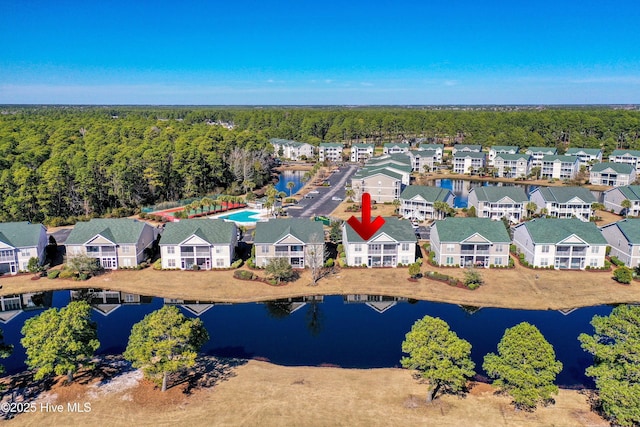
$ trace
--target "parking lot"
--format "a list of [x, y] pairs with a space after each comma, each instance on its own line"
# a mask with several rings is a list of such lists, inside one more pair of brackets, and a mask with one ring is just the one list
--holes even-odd
[[328, 179], [330, 186], [326, 187], [321, 186], [316, 187], [295, 206], [287, 209], [288, 215], [292, 217], [311, 217], [319, 215], [329, 215], [340, 203], [345, 196], [345, 185], [350, 182], [351, 177], [357, 170], [357, 165], [350, 165], [342, 168], [337, 172], [334, 172]]

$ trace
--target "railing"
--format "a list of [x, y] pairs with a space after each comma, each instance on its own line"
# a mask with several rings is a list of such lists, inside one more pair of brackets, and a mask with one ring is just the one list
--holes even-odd
[[0, 256], [0, 262], [16, 262], [15, 257], [2, 256], [1, 258]]

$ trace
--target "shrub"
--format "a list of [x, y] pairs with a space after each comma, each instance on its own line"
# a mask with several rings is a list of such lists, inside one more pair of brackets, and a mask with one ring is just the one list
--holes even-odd
[[58, 278], [65, 279], [73, 278], [77, 275], [76, 274], [73, 270], [69, 269], [63, 269], [59, 274]]
[[619, 259], [615, 256], [610, 256], [610, 261], [613, 265], [618, 266], [623, 266], [624, 264], [624, 262]]
[[332, 258], [328, 258], [325, 263], [325, 267], [329, 268], [334, 266], [334, 259]]
[[194, 271], [198, 271], [200, 270], [200, 266], [196, 264], [193, 264], [191, 267], [192, 270]]
[[160, 258], [153, 263], [153, 269], [156, 270], [161, 270], [162, 268], [162, 262]]
[[60, 274], [60, 270], [52, 270], [47, 273], [47, 277], [50, 279], [56, 279]]
[[250, 268], [256, 268], [255, 259], [252, 257], [247, 260], [247, 266]]
[[253, 280], [255, 276], [253, 272], [246, 270], [237, 270], [233, 272], [233, 277], [238, 279], [245, 280]]
[[620, 283], [626, 284], [630, 284], [633, 278], [633, 271], [629, 268], [625, 266], [617, 268], [614, 272], [614, 279]]
[[516, 253], [516, 245], [514, 244], [510, 244], [509, 247], [510, 252], [514, 254]]
[[243, 263], [243, 261], [242, 259], [238, 259], [231, 264], [231, 268], [236, 269], [241, 267]]
[[79, 273], [78, 278], [78, 280], [84, 281], [89, 279], [90, 278], [89, 274], [85, 273]]

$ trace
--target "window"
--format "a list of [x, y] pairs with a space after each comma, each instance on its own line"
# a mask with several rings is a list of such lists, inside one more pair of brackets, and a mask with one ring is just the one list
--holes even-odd
[[540, 261], [540, 265], [544, 267], [548, 266], [548, 258], [542, 258]]
[[362, 265], [362, 257], [354, 257], [354, 265], [358, 265], [356, 266]]
[[354, 247], [354, 252], [361, 252], [362, 250], [362, 245], [360, 244], [355, 244]]
[[455, 245], [451, 244], [447, 244], [447, 252], [453, 252], [454, 250]]
[[445, 264], [448, 265], [452, 265], [454, 262], [454, 258], [452, 257], [446, 257], [446, 261]]
[[123, 254], [127, 254], [130, 253], [130, 246], [126, 246], [126, 245], [121, 247], [122, 251]]
[[176, 260], [174, 259], [168, 259], [167, 262], [167, 266], [170, 268], [175, 268], [176, 264]]
[[269, 253], [269, 245], [261, 245], [261, 253], [266, 254], [264, 253]]
[[216, 246], [215, 249], [215, 253], [218, 254], [222, 253], [222, 247], [220, 246]]
[[544, 253], [549, 253], [549, 245], [542, 245], [542, 247], [541, 252]]
[[591, 259], [590, 262], [590, 267], [598, 267], [598, 260], [596, 259]]
[[409, 251], [409, 243], [402, 243], [401, 248], [402, 251]]
[[503, 245], [501, 244], [496, 244], [495, 247], [495, 251], [498, 252], [503, 252]]
[[502, 257], [496, 257], [494, 260], [494, 264], [497, 265], [502, 265]]
[[125, 294], [124, 297], [124, 302], [128, 303], [132, 303], [135, 302], [135, 298], [133, 294]]
[[591, 249], [591, 253], [594, 254], [598, 254], [599, 252], [599, 246], [592, 246]]
[[167, 249], [167, 254], [175, 254], [175, 247], [173, 246], [168, 246]]
[[220, 259], [216, 259], [216, 267], [224, 267], [224, 259], [218, 258]]
[[123, 266], [129, 267], [132, 266], [131, 258], [124, 258], [122, 259], [123, 263]]
[[401, 259], [401, 263], [404, 264], [409, 264], [409, 258], [407, 257], [402, 257]]

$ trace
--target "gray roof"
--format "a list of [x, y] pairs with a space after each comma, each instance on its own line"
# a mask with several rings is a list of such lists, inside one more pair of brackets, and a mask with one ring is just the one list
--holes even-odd
[[630, 174], [636, 169], [631, 165], [626, 163], [608, 162], [598, 163], [594, 164], [591, 168], [591, 172], [602, 172], [606, 170], [606, 169], [610, 169], [617, 173], [622, 174]]
[[589, 244], [607, 244], [606, 240], [594, 222], [584, 222], [576, 218], [570, 219], [539, 218], [521, 224], [516, 227], [525, 226], [535, 244], [556, 244], [564, 240], [572, 235], [575, 235]]
[[298, 147], [299, 147], [305, 144], [310, 145], [310, 144], [302, 142], [277, 138], [271, 138], [270, 141], [272, 144], [289, 146]]
[[395, 147], [404, 148], [409, 148], [410, 145], [407, 143], [386, 143], [382, 146], [384, 147], [389, 148]]
[[184, 219], [177, 222], [167, 223], [160, 239], [160, 245], [176, 245], [181, 243], [193, 235], [197, 236], [211, 244], [226, 244], [230, 243], [235, 239], [236, 227], [234, 223], [225, 221], [221, 219]]
[[577, 187], [540, 187], [532, 192], [539, 191], [545, 201], [554, 201], [560, 203], [566, 203], [570, 200], [576, 197], [580, 198], [584, 203], [595, 203], [596, 199], [592, 193], [588, 189], [581, 187]]
[[41, 231], [44, 227], [42, 224], [34, 224], [24, 221], [26, 222], [16, 222], [0, 223], [0, 241], [15, 248], [37, 247], [39, 243]]
[[[416, 236], [410, 221], [406, 220], [401, 220], [396, 217], [384, 217], [385, 223], [368, 241], [370, 241], [383, 233], [400, 242], [417, 242]], [[364, 242], [365, 240], [360, 237], [346, 221], [343, 226], [346, 227], [347, 238], [350, 243], [357, 242]], [[375, 217], [375, 216], [372, 212], [372, 216]]]
[[314, 238], [319, 239], [319, 242], [324, 242], [324, 231], [322, 223], [314, 221], [308, 218], [281, 218], [277, 219], [271, 219], [266, 222], [257, 222], [255, 232], [254, 243], [259, 244], [272, 244], [280, 240], [288, 235], [291, 235], [296, 238], [305, 243], [312, 243]]
[[522, 159], [529, 161], [531, 157], [530, 155], [526, 154], [521, 154], [515, 153], [517, 154], [505, 153], [497, 153], [495, 157], [496, 159], [499, 158], [510, 161], [516, 161]]
[[448, 199], [453, 194], [450, 190], [443, 188], [429, 186], [413, 185], [409, 185], [401, 192], [400, 199], [409, 200], [416, 196], [420, 196], [427, 201], [433, 203], [439, 201], [444, 201]]
[[576, 155], [580, 153], [583, 153], [591, 155], [596, 156], [602, 152], [602, 150], [598, 148], [582, 148], [572, 147], [574, 148], [570, 148], [566, 151], [565, 155]]
[[488, 218], [466, 217], [453, 217], [435, 221], [433, 225], [437, 230], [440, 242], [461, 242], [476, 234], [480, 235], [491, 242], [504, 243], [509, 243], [511, 240], [508, 231], [502, 221], [494, 221]]
[[351, 147], [352, 149], [356, 148], [357, 149], [367, 149], [371, 148], [372, 149], [374, 148], [374, 144], [352, 144]]
[[536, 153], [541, 152], [546, 153], [550, 153], [554, 154], [557, 153], [557, 149], [554, 147], [530, 147], [526, 149], [526, 152]]
[[640, 157], [640, 150], [623, 150], [617, 149], [619, 150], [615, 150], [609, 155], [612, 156], [622, 156], [626, 154], [628, 154], [631, 156], [636, 157]]
[[125, 218], [100, 218], [92, 219], [87, 222], [77, 222], [65, 242], [66, 245], [82, 245], [96, 236], [100, 235], [117, 244], [133, 244], [137, 243], [145, 227], [152, 227], [144, 222], [133, 219]]
[[609, 224], [602, 228], [613, 226], [617, 226], [626, 238], [630, 243], [636, 245], [640, 245], [640, 219], [637, 218], [633, 219], [628, 218], [612, 224]]
[[444, 150], [444, 144], [420, 144], [420, 145], [417, 150], [419, 151], [430, 150], [435, 150], [440, 149], [441, 151]]
[[526, 203], [529, 199], [523, 188], [514, 186], [487, 186], [485, 187], [477, 187], [470, 190], [474, 192], [479, 201], [492, 202], [497, 202], [506, 197], [517, 203]]

